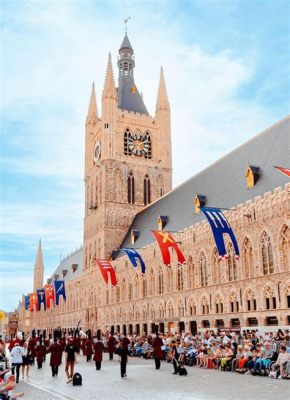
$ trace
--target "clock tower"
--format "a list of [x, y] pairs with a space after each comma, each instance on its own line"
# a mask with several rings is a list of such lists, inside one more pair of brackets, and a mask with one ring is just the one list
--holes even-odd
[[155, 115], [151, 116], [148, 112], [142, 97], [137, 88], [134, 78], [135, 61], [133, 48], [126, 33], [119, 51], [118, 64], [118, 88], [115, 87], [111, 57], [109, 54], [102, 100], [102, 112], [98, 113], [94, 83], [92, 88], [86, 124], [85, 155], [85, 207], [84, 230], [84, 270], [88, 270], [91, 266], [91, 261], [96, 258], [109, 259], [113, 251], [118, 249], [132, 222], [135, 215], [145, 207], [171, 190], [172, 182], [170, 108], [168, 100], [163, 72], [161, 68]]

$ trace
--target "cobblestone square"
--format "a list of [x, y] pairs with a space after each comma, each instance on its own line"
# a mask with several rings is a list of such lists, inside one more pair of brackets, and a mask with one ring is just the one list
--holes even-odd
[[276, 400], [289, 398], [290, 385], [288, 380], [273, 380], [269, 378], [240, 375], [236, 373], [201, 369], [194, 367], [187, 367], [188, 376], [172, 375], [173, 368], [171, 364], [163, 362], [159, 371], [155, 370], [154, 361], [135, 358], [130, 358], [127, 367], [127, 379], [120, 379], [120, 367], [117, 355], [112, 362], [107, 359], [109, 355], [105, 354], [101, 371], [96, 371], [93, 361], [87, 363], [81, 355], [74, 371], [81, 372], [84, 384], [80, 387], [75, 387], [70, 384], [66, 384], [66, 380], [63, 363], [60, 367], [58, 378], [52, 378], [49, 366], [49, 356], [41, 371], [36, 366], [32, 368], [29, 379], [20, 382], [16, 390], [24, 390], [26, 400], [95, 400], [99, 399], [106, 400], [118, 399], [123, 400], [165, 400], [169, 399], [180, 400], [242, 400], [246, 399]]

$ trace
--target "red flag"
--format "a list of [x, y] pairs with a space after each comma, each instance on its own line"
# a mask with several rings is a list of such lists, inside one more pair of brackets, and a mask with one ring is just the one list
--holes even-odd
[[114, 286], [118, 285], [117, 284], [117, 280], [115, 271], [110, 262], [106, 260], [96, 260], [96, 262], [98, 265], [102, 274], [104, 280], [108, 285], [108, 275], [110, 274], [111, 285]]
[[178, 245], [169, 233], [164, 231], [156, 231], [152, 230], [152, 232], [156, 239], [160, 248], [164, 264], [169, 265], [171, 264], [170, 260], [170, 256], [169, 247], [173, 247], [177, 255], [179, 265], [180, 264], [182, 264], [186, 262], [184, 257]]
[[285, 174], [285, 175], [290, 177], [290, 169], [276, 166], [273, 167], [277, 169], [282, 173]]
[[50, 303], [52, 302], [53, 307], [54, 305], [55, 293], [53, 285], [45, 285], [44, 287], [45, 291], [45, 295], [46, 305], [47, 308], [50, 308]]
[[35, 293], [31, 293], [30, 296], [30, 306], [29, 310], [32, 312], [34, 311], [38, 311], [38, 305], [37, 294]]

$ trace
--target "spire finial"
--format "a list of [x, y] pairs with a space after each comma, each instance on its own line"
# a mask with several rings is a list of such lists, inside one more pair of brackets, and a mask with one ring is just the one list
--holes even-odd
[[124, 19], [125, 29], [125, 34], [127, 34], [127, 27], [128, 21], [132, 18], [130, 16]]

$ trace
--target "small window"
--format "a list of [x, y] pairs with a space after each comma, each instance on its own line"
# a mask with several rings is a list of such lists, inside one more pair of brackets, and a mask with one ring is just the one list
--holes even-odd
[[270, 299], [268, 298], [266, 298], [266, 308], [267, 310], [270, 309]]

